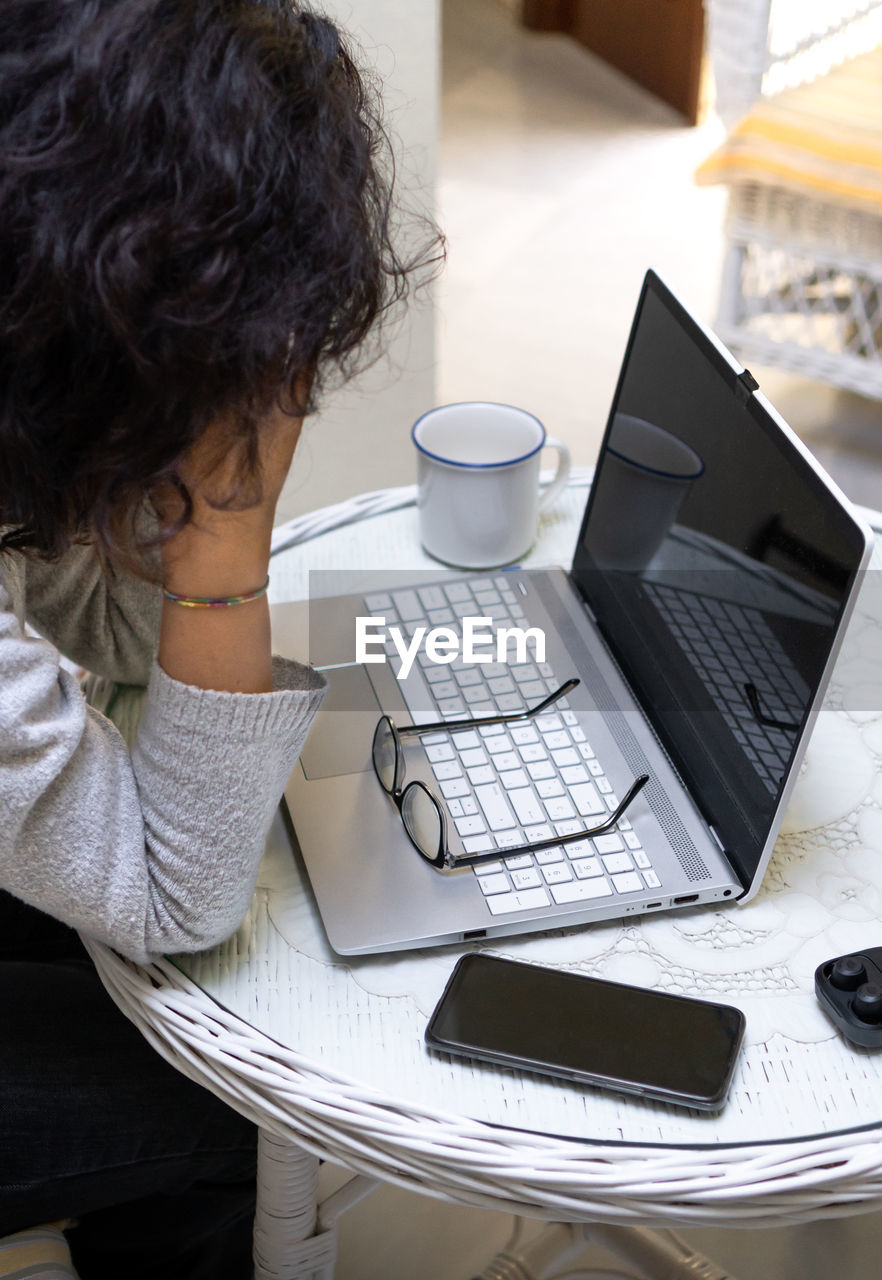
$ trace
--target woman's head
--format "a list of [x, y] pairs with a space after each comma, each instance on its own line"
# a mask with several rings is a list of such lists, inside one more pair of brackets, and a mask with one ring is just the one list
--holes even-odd
[[232, 422], [246, 461], [254, 457], [257, 426], [275, 400], [301, 411], [307, 386], [316, 391], [331, 368], [348, 373], [375, 322], [405, 291], [408, 272], [389, 240], [390, 159], [371, 90], [332, 23], [289, 0], [3, 0], [4, 33], [0, 54], [0, 524], [13, 528], [7, 543], [56, 554], [77, 534], [89, 534], [109, 548], [127, 542], [127, 521], [145, 494], [175, 479], [175, 461], [213, 422]]

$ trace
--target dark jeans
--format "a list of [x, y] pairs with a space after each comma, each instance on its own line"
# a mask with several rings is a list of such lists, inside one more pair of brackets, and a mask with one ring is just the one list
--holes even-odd
[[69, 1216], [80, 1222], [68, 1235], [74, 1262], [85, 1280], [245, 1280], [252, 1275], [251, 1240], [255, 1194], [256, 1130], [208, 1091], [185, 1078], [157, 1055], [107, 996], [75, 932], [0, 891], [0, 1235]]

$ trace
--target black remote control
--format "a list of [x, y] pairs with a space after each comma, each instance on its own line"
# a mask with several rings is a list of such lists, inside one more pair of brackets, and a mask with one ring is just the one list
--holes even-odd
[[848, 1041], [866, 1048], [882, 1048], [882, 946], [859, 951], [828, 960], [817, 967], [815, 974], [815, 989], [818, 1001]]

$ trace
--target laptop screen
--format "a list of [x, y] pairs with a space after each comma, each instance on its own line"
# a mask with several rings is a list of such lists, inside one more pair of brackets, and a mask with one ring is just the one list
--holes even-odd
[[837, 627], [864, 551], [864, 536], [822, 477], [752, 393], [757, 384], [729, 361], [652, 272], [647, 275], [621, 372], [574, 561], [573, 578], [662, 741], [745, 884], [751, 881], [767, 840], [790, 765], [837, 635]]

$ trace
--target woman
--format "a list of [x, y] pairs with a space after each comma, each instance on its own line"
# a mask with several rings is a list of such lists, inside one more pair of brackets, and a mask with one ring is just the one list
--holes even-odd
[[[0, 1235], [71, 1217], [70, 1250], [83, 1279], [164, 1275], [183, 1280], [249, 1276], [255, 1140], [251, 1126], [155, 1056], [105, 996], [74, 931], [100, 939], [135, 959], [213, 945], [237, 928], [252, 894], [266, 830], [321, 698], [322, 680], [303, 665], [271, 658], [266, 594], [270, 530], [302, 422], [332, 370], [348, 373], [380, 316], [406, 291], [409, 270], [390, 245], [386, 152], [369, 91], [333, 25], [288, 0], [0, 0], [0, 811], [0, 1091]], [[89, 706], [59, 652], [107, 685], [147, 685], [144, 711], [131, 750], [108, 718]]]

